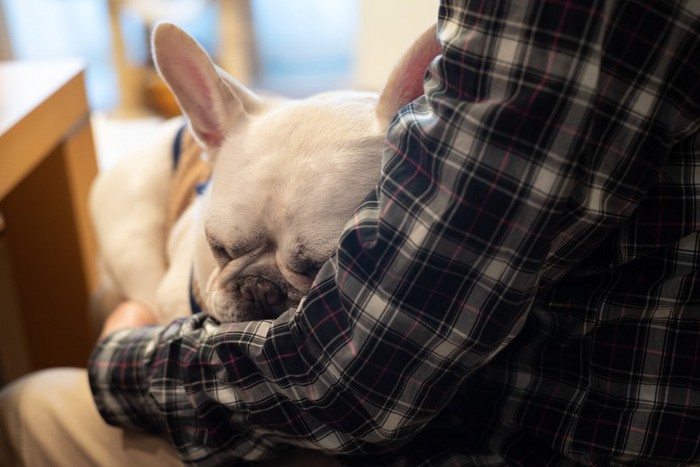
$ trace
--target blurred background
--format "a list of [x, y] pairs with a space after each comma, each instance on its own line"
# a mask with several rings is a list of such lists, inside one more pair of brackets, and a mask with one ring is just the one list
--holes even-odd
[[250, 87], [268, 90], [294, 97], [301, 97], [325, 90], [345, 88], [379, 90], [396, 60], [418, 34], [436, 20], [438, 0], [61, 0], [60, 0], [0, 0], [0, 59], [48, 59], [78, 57], [85, 61], [88, 98], [93, 112], [93, 125], [100, 168], [108, 167], [125, 152], [131, 151], [146, 138], [152, 125], [176, 112], [173, 102], [155, 74], [150, 60], [149, 35], [154, 24], [162, 20], [175, 22], [197, 39], [221, 67]]

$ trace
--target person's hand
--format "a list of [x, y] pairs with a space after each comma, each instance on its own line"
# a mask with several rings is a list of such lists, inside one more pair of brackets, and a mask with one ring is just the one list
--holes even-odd
[[158, 324], [154, 313], [150, 308], [139, 302], [135, 301], [125, 301], [116, 307], [110, 314], [105, 321], [101, 334], [99, 338], [101, 339], [114, 332], [121, 329], [141, 327]]

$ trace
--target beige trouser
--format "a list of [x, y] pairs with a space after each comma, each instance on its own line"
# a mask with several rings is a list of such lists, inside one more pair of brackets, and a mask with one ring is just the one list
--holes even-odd
[[[139, 467], [182, 466], [175, 451], [164, 439], [141, 432], [129, 432], [107, 425], [97, 412], [90, 392], [86, 370], [77, 369], [53, 369], [35, 373], [17, 381], [0, 392], [0, 466], [36, 466], [41, 467], [68, 466], [72, 467], [91, 466], [116, 467], [120, 466]], [[296, 456], [280, 461], [265, 463], [266, 466], [330, 466], [337, 465], [332, 459], [312, 452], [301, 452]]]

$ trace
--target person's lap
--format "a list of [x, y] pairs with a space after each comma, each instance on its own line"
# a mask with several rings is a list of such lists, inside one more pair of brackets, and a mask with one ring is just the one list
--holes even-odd
[[[0, 391], [0, 466], [120, 466], [181, 466], [176, 450], [164, 439], [144, 432], [126, 431], [106, 424], [99, 415], [92, 399], [86, 370], [62, 368], [40, 371], [17, 381]], [[267, 466], [338, 465], [333, 459], [317, 453], [301, 452], [291, 458], [266, 462]]]
[[129, 432], [106, 424], [99, 415], [93, 402], [85, 370], [61, 368], [38, 372], [16, 381], [0, 393], [0, 450], [3, 454], [2, 465], [52, 466], [107, 465], [152, 466], [181, 466], [176, 451], [165, 440], [143, 432]]

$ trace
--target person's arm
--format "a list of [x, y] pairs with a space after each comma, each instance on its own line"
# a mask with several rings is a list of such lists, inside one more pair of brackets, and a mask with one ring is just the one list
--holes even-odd
[[[573, 222], [572, 210], [593, 227], [618, 222], [629, 214], [653, 176], [629, 169], [635, 162], [594, 147], [626, 176], [624, 200], [610, 200], [610, 205], [581, 202], [578, 177], [596, 169], [583, 151], [591, 139], [590, 125], [620, 127], [616, 112], [591, 113], [602, 65], [604, 12], [558, 2], [443, 2], [438, 30], [445, 54], [432, 65], [424, 100], [405, 108], [390, 130], [384, 155], [382, 181], [360, 208], [342, 236], [337, 255], [324, 265], [313, 288], [299, 307], [272, 321], [220, 325], [199, 315], [166, 327], [113, 334], [98, 344], [89, 367], [97, 407], [110, 423], [166, 431], [186, 461], [213, 463], [237, 457], [256, 458], [283, 442], [341, 453], [375, 453], [404, 444], [443, 407], [468, 375], [494, 357], [518, 332], [532, 302], [557, 236]], [[583, 252], [575, 250], [565, 260], [573, 265]]]

